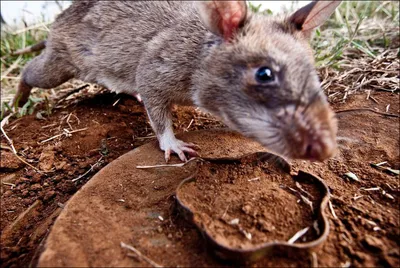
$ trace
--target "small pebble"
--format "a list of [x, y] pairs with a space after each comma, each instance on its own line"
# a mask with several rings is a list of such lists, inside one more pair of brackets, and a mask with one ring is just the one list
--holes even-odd
[[251, 206], [250, 205], [246, 205], [242, 207], [242, 211], [246, 214], [249, 214], [251, 210]]
[[366, 235], [366, 236], [362, 241], [363, 244], [370, 249], [375, 251], [377, 252], [381, 252], [384, 246], [384, 243], [379, 239], [375, 237], [370, 235]]
[[239, 224], [239, 219], [237, 218], [233, 219], [228, 223], [231, 225], [235, 225]]
[[12, 195], [12, 191], [10, 190], [8, 190], [4, 192], [3, 195], [4, 197], [8, 197]]
[[38, 183], [34, 184], [33, 184], [30, 189], [33, 191], [37, 191], [41, 189], [42, 188], [40, 184]]

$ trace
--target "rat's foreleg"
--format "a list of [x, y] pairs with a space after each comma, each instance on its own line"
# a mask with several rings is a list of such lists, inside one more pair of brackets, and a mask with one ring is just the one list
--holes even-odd
[[187, 143], [180, 140], [176, 138], [173, 132], [171, 114], [170, 108], [168, 106], [157, 108], [151, 108], [147, 107], [145, 102], [146, 108], [152, 127], [155, 132], [159, 142], [160, 149], [165, 152], [165, 159], [167, 163], [170, 158], [171, 152], [176, 153], [182, 161], [187, 161], [185, 153], [186, 153], [190, 156], [198, 156], [197, 152], [194, 150], [197, 146], [192, 143]]

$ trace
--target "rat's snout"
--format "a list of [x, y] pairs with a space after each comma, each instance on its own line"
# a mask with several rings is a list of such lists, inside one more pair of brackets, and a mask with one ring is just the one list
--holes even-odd
[[290, 156], [294, 158], [305, 159], [313, 161], [322, 161], [333, 156], [336, 150], [336, 141], [337, 123], [332, 110], [326, 102], [320, 101], [322, 102], [315, 102], [307, 107], [302, 106], [291, 108], [292, 112], [290, 117], [292, 118], [288, 133], [287, 139], [290, 149]]

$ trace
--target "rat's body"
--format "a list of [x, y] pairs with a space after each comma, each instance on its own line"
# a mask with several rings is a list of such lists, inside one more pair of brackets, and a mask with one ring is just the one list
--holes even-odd
[[[291, 157], [300, 158], [324, 159], [332, 154], [335, 146], [336, 125], [331, 111], [319, 86], [305, 32], [301, 32], [285, 21], [279, 21], [260, 15], [249, 13], [241, 1], [200, 4], [176, 1], [169, 2], [165, 1], [146, 2], [132, 1], [76, 1], [58, 17], [53, 26], [44, 52], [28, 64], [23, 73], [18, 93], [22, 103], [26, 101], [32, 87], [53, 88], [73, 78], [102, 85], [114, 91], [141, 95], [153, 128], [168, 159], [171, 151], [177, 153], [182, 160], [186, 159], [184, 153], [195, 155], [193, 145], [177, 140], [173, 133], [170, 109], [173, 104], [197, 105], [221, 118], [230, 126], [246, 135], [256, 139], [276, 153]], [[254, 80], [254, 73], [265, 65], [274, 73], [274, 82]], [[230, 17], [223, 17], [221, 12], [226, 12]], [[285, 135], [293, 136], [284, 140]], [[299, 146], [298, 150], [289, 146]]]

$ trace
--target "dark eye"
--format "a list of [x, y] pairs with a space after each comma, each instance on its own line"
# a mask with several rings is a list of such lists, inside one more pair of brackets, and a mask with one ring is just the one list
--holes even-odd
[[274, 76], [271, 69], [267, 67], [262, 67], [258, 69], [255, 75], [256, 81], [260, 83], [264, 83], [273, 82], [274, 80]]

